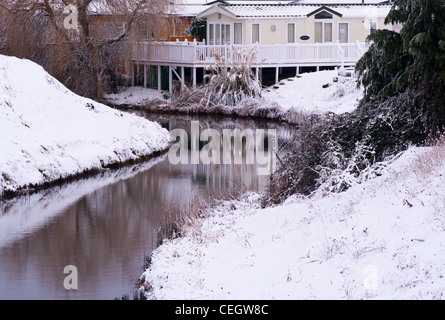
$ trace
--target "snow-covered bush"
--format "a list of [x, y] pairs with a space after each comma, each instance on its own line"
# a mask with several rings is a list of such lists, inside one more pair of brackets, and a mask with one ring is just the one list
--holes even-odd
[[369, 179], [381, 175], [382, 170], [385, 166], [385, 162], [375, 162], [375, 152], [372, 147], [368, 146], [363, 142], [356, 142], [355, 152], [347, 159], [339, 143], [334, 141], [327, 142], [327, 149], [322, 156], [322, 163], [316, 166], [315, 170], [318, 174], [317, 184], [319, 192], [325, 193], [329, 193], [333, 192], [338, 193], [346, 190], [352, 186], [360, 184]]

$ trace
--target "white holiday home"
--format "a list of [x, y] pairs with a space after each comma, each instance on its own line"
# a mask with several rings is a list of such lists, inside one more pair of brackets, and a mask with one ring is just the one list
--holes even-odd
[[[290, 1], [234, 1], [215, 1], [208, 4], [202, 11], [197, 14], [198, 18], [206, 19], [207, 33], [206, 42], [186, 42], [146, 44], [139, 52], [133, 62], [169, 67], [169, 89], [172, 90], [172, 82], [175, 78], [183, 85], [189, 80], [194, 87], [199, 82], [205, 72], [200, 71], [197, 77], [197, 72], [214, 62], [214, 53], [217, 52], [230, 62], [234, 50], [253, 49], [258, 53], [252, 65], [261, 78], [265, 70], [274, 70], [274, 82], [278, 82], [283, 70], [297, 74], [306, 68], [320, 69], [354, 65], [366, 50], [366, 37], [377, 29], [394, 29], [398, 26], [385, 25], [384, 21], [392, 5], [386, 2], [382, 3], [360, 3], [363, 1], [343, 0], [336, 0], [343, 3], [325, 3], [333, 0], [320, 0], [319, 5], [310, 0], [294, 2]], [[160, 78], [161, 71], [157, 70]]]
[[198, 18], [205, 18], [207, 22], [207, 44], [212, 45], [232, 44], [239, 45], [261, 44], [259, 45], [330, 43], [341, 42], [339, 43], [365, 42], [367, 36], [374, 30], [388, 27], [384, 25], [384, 20], [390, 9], [390, 4], [345, 4], [321, 5], [317, 4], [307, 5], [289, 3], [285, 4], [273, 2], [253, 4], [246, 2], [235, 1], [223, 3], [216, 2], [204, 11], [198, 14]]

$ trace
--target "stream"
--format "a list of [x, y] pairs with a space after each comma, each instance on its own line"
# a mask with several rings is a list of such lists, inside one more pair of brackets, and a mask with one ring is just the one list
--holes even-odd
[[[73, 299], [104, 300], [119, 298], [126, 294], [131, 295], [135, 290], [135, 283], [143, 271], [144, 260], [157, 246], [159, 228], [167, 211], [186, 206], [197, 198], [203, 201], [222, 194], [228, 190], [248, 189], [262, 192], [267, 182], [268, 175], [258, 175], [258, 164], [199, 164], [186, 163], [172, 164], [167, 153], [146, 162], [105, 171], [99, 174], [33, 193], [0, 202], [0, 300], [32, 299], [57, 300]], [[297, 128], [278, 122], [228, 118], [167, 115], [137, 113], [159, 123], [168, 130], [181, 129], [190, 133], [192, 121], [199, 124], [200, 131], [210, 127], [221, 133], [225, 129], [275, 129], [279, 145], [292, 140]], [[66, 289], [66, 277], [73, 275], [65, 272], [65, 266], [75, 266], [77, 289]], [[191, 150], [187, 150], [187, 156], [191, 157]], [[230, 154], [232, 150], [223, 150]]]

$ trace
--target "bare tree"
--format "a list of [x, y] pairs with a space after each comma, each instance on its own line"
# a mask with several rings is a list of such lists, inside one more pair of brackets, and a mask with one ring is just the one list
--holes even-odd
[[36, 0], [0, 0], [0, 53], [30, 59], [40, 64], [49, 72], [78, 94], [100, 99], [110, 83], [110, 79], [116, 75], [116, 71], [126, 72], [132, 51], [132, 42], [143, 39], [150, 40], [159, 38], [159, 34], [166, 28], [162, 27], [167, 23], [167, 14], [172, 11], [174, 0]]

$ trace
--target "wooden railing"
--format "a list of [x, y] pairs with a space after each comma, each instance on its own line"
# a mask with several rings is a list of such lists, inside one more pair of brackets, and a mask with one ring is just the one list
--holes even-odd
[[231, 63], [236, 51], [256, 50], [256, 58], [253, 62], [254, 65], [267, 65], [309, 63], [333, 63], [356, 62], [363, 55], [367, 48], [367, 44], [358, 42], [354, 43], [292, 44], [262, 45], [207, 45], [201, 42], [171, 42], [167, 43], [153, 42], [139, 42], [133, 46], [133, 60], [136, 61], [152, 63], [181, 64], [208, 64], [214, 62], [214, 53], [217, 52]]

